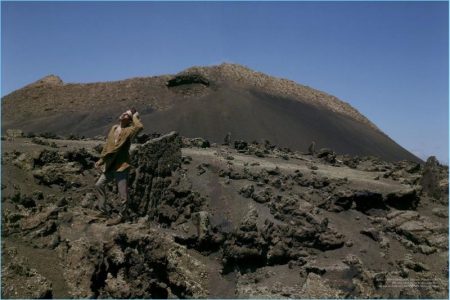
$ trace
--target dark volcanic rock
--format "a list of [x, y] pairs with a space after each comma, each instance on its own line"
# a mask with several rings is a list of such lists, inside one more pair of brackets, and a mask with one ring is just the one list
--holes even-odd
[[14, 204], [15, 203], [22, 205], [26, 208], [36, 207], [36, 201], [38, 201], [42, 199], [43, 197], [39, 196], [42, 194], [37, 194], [32, 196], [24, 195], [23, 196], [20, 192], [16, 192], [11, 198], [11, 200]]
[[39, 183], [45, 185], [57, 185], [61, 186], [65, 188], [75, 187], [79, 187], [82, 185], [79, 181], [79, 175], [82, 171], [81, 165], [72, 162], [70, 163], [61, 163], [44, 165], [42, 168], [34, 170], [32, 173]]
[[416, 244], [424, 244], [424, 245], [446, 249], [448, 248], [448, 233], [446, 228], [443, 224], [430, 221], [430, 219], [422, 216], [418, 213], [414, 211], [405, 210], [403, 211], [394, 211], [387, 215], [387, 228], [390, 230], [395, 232]]
[[246, 142], [242, 140], [238, 140], [234, 142], [234, 148], [239, 151], [246, 151], [248, 148], [248, 146], [247, 142]]
[[169, 177], [172, 173], [181, 163], [181, 140], [176, 132], [173, 132], [156, 139], [151, 140], [140, 146], [139, 145], [133, 153], [131, 162], [136, 168], [135, 174], [130, 178], [132, 183], [132, 194], [133, 204], [142, 216], [158, 206], [160, 197], [163, 191], [168, 185], [164, 178]]
[[[185, 248], [175, 244], [167, 234], [149, 228], [148, 224], [122, 224], [106, 228], [99, 218], [86, 214], [77, 217], [75, 213], [67, 212], [57, 215], [64, 210], [56, 207], [51, 207], [35, 214], [23, 216], [20, 222], [23, 231], [30, 233], [29, 238], [33, 240], [33, 245], [37, 245], [34, 241], [41, 238], [44, 229], [52, 223], [55, 228], [57, 223], [65, 222], [53, 230], [58, 230], [58, 234], [51, 236], [47, 239], [47, 247], [52, 248], [56, 247], [64, 269], [63, 275], [68, 288], [65, 292], [72, 297], [79, 298], [167, 298], [206, 297], [206, 289], [200, 280], [205, 271], [204, 267], [198, 260], [187, 253]], [[8, 274], [13, 275], [27, 284], [26, 288], [33, 288], [34, 295], [46, 288], [46, 282], [41, 282], [41, 287], [35, 287], [32, 282], [36, 279], [32, 273], [27, 273], [27, 279], [20, 279], [20, 273], [15, 269], [10, 272], [3, 270], [2, 275]], [[16, 295], [29, 295], [24, 289], [14, 289], [16, 283], [8, 281], [2, 280], [8, 284], [8, 290], [20, 293]], [[89, 230], [95, 230], [95, 237], [89, 234]], [[8, 213], [8, 219], [12, 220], [13, 216]]]
[[371, 209], [384, 210], [389, 210], [385, 203], [383, 197], [380, 193], [376, 193], [368, 191], [347, 191], [349, 190], [339, 192], [331, 196], [325, 201], [319, 205], [319, 207], [335, 212], [340, 212], [354, 207], [357, 211], [358, 210], [368, 214]]
[[242, 195], [246, 198], [248, 198], [252, 196], [254, 191], [254, 186], [252, 185], [249, 185], [242, 187], [239, 192]]
[[371, 209], [379, 209], [386, 210], [387, 208], [384, 202], [383, 197], [380, 193], [376, 193], [368, 191], [360, 191], [362, 192], [357, 192], [352, 196], [353, 200], [355, 203], [355, 208], [363, 212], [367, 212]]
[[[28, 171], [32, 170], [34, 167], [34, 163], [35, 159], [29, 155], [25, 153], [13, 152], [11, 157], [12, 161], [13, 164], [21, 169]], [[11, 159], [9, 157], [9, 153], [4, 153], [2, 157], [3, 165], [7, 160]]]
[[386, 201], [384, 202], [388, 205], [397, 209], [409, 210], [413, 210], [416, 209], [420, 199], [416, 190], [414, 189], [409, 189], [411, 190], [406, 190], [400, 191], [393, 193], [391, 193], [386, 196]]
[[210, 84], [209, 80], [200, 74], [181, 74], [168, 81], [167, 84], [168, 87], [172, 87], [189, 84], [201, 84], [207, 86]]
[[223, 249], [223, 258], [224, 272], [226, 273], [235, 269], [243, 271], [250, 270], [260, 267], [266, 264], [267, 246], [267, 242], [263, 237], [256, 223], [258, 215], [256, 210], [250, 210], [245, 218], [240, 225], [240, 226], [224, 244]]
[[89, 169], [93, 167], [96, 160], [97, 162], [98, 158], [94, 156], [90, 153], [84, 148], [82, 148], [77, 150], [68, 151], [63, 154], [65, 159], [69, 161], [70, 162], [76, 162], [82, 165], [84, 169]]
[[47, 139], [61, 139], [61, 137], [55, 133], [51, 132], [43, 132], [38, 135], [41, 137]]
[[343, 191], [337, 193], [333, 195], [318, 207], [326, 209], [330, 211], [337, 212], [350, 209], [353, 205], [355, 197], [355, 195], [350, 191]]
[[60, 246], [60, 251], [65, 267], [64, 276], [69, 286], [69, 292], [72, 297], [119, 298], [178, 298], [197, 297], [202, 298], [206, 296], [206, 290], [198, 280], [202, 278], [199, 273], [204, 272], [204, 267], [183, 249], [164, 237], [156, 231], [141, 230], [144, 228], [136, 228], [118, 227], [113, 230], [107, 239], [95, 241], [83, 238], [72, 241], [66, 246]]
[[43, 166], [52, 163], [60, 163], [64, 162], [60, 155], [57, 151], [45, 150], [43, 150], [39, 155], [39, 157], [33, 161], [36, 166]]
[[266, 188], [264, 189], [259, 191], [252, 194], [251, 197], [253, 200], [259, 203], [265, 203], [269, 202], [272, 198], [272, 191], [270, 188]]
[[351, 168], [356, 169], [360, 162], [360, 158], [358, 156], [352, 157], [348, 155], [344, 155], [342, 158], [343, 164], [346, 165]]
[[131, 164], [136, 166], [136, 171], [130, 175], [131, 187], [132, 185], [131, 194], [130, 212], [132, 215], [143, 216], [148, 215], [152, 218], [156, 218], [163, 223], [169, 224], [176, 220], [178, 216], [184, 213], [191, 214], [195, 205], [197, 210], [201, 201], [200, 196], [192, 192], [189, 182], [186, 181], [185, 177], [179, 177], [170, 178], [172, 174], [181, 164], [181, 140], [176, 131], [155, 139], [149, 141], [142, 145], [138, 146], [132, 154]]
[[354, 204], [354, 208], [369, 215], [371, 210], [389, 210], [389, 207], [405, 210], [417, 208], [420, 199], [415, 189], [410, 189], [390, 193], [384, 196], [381, 194], [368, 191], [342, 191], [332, 195], [324, 202], [319, 205], [319, 207], [326, 209], [330, 211], [337, 212], [350, 209]]
[[328, 219], [319, 216], [312, 213], [313, 206], [304, 200], [287, 197], [282, 197], [275, 202], [270, 203], [271, 210], [275, 216], [275, 217], [294, 226], [287, 228], [279, 227], [281, 236], [288, 240], [295, 241], [294, 246], [297, 247], [307, 247], [319, 249], [323, 251], [330, 250], [342, 247], [344, 244], [344, 236], [328, 225]]
[[323, 148], [319, 150], [317, 154], [317, 157], [320, 158], [329, 163], [335, 163], [336, 161], [336, 153], [330, 149], [326, 148]]
[[448, 199], [448, 180], [447, 183], [447, 189], [443, 188], [440, 184], [442, 178], [441, 174], [440, 165], [436, 157], [432, 156], [427, 159], [423, 172], [422, 178], [420, 179], [420, 183], [424, 192], [430, 196], [438, 200], [447, 196]]
[[331, 250], [341, 248], [344, 244], [343, 235], [338, 233], [334, 231], [327, 230], [319, 235], [317, 239], [315, 240], [314, 247], [321, 250], [325, 251], [326, 250]]
[[203, 138], [197, 137], [199, 138], [183, 138], [182, 140], [183, 146], [191, 147], [208, 148], [210, 147], [210, 142], [207, 140]]

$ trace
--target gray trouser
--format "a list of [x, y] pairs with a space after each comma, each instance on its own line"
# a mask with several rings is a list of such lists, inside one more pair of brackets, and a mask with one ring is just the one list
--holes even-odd
[[114, 172], [116, 171], [102, 173], [102, 174], [98, 180], [95, 185], [99, 198], [98, 206], [100, 210], [107, 211], [106, 200], [106, 184], [114, 179], [117, 182], [118, 190], [121, 200], [121, 210], [120, 208], [121, 215], [127, 209], [128, 199], [128, 187], [127, 183], [128, 175], [128, 170], [121, 172]]

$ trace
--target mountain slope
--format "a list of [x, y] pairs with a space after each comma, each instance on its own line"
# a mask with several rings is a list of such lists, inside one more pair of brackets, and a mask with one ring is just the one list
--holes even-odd
[[20, 128], [27, 132], [49, 131], [61, 134], [68, 134], [72, 133], [90, 136], [105, 134], [120, 112], [133, 105], [139, 110], [147, 132], [166, 132], [177, 129], [182, 135], [193, 137], [198, 136], [206, 137], [213, 142], [222, 142], [225, 135], [230, 131], [233, 139], [255, 140], [259, 142], [267, 140], [280, 146], [305, 151], [311, 142], [315, 141], [318, 147], [329, 147], [340, 153], [347, 153], [353, 155], [374, 155], [390, 161], [406, 159], [416, 161], [420, 160], [397, 144], [382, 132], [370, 121], [349, 105], [328, 94], [300, 85], [288, 80], [275, 78], [237, 65], [224, 64], [216, 67], [193, 67], [173, 76], [169, 75], [145, 78], [138, 78], [115, 82], [84, 84], [64, 84], [57, 76], [50, 76], [3, 97], [2, 128]]

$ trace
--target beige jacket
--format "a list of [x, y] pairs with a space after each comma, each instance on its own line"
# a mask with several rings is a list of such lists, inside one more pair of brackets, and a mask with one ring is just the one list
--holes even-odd
[[131, 144], [131, 140], [144, 128], [142, 123], [136, 115], [133, 114], [132, 121], [129, 126], [122, 128], [116, 144], [114, 133], [116, 129], [120, 124], [113, 126], [109, 132], [107, 137], [106, 142], [102, 151], [101, 156], [99, 163], [101, 165], [103, 165], [103, 172], [108, 172], [113, 171], [120, 172], [124, 171], [130, 167], [129, 161], [130, 161], [129, 151]]

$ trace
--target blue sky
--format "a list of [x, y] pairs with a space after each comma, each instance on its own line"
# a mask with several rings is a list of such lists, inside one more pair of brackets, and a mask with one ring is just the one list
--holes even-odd
[[92, 82], [118, 80], [133, 77], [173, 74], [193, 65], [213, 65], [225, 62], [238, 63], [271, 75], [290, 79], [334, 95], [351, 104], [403, 147], [423, 158], [435, 154], [441, 162], [448, 163], [448, 55], [448, 2], [274, 2], [100, 2], [2, 2], [1, 96], [49, 74], [56, 74], [66, 82]]

